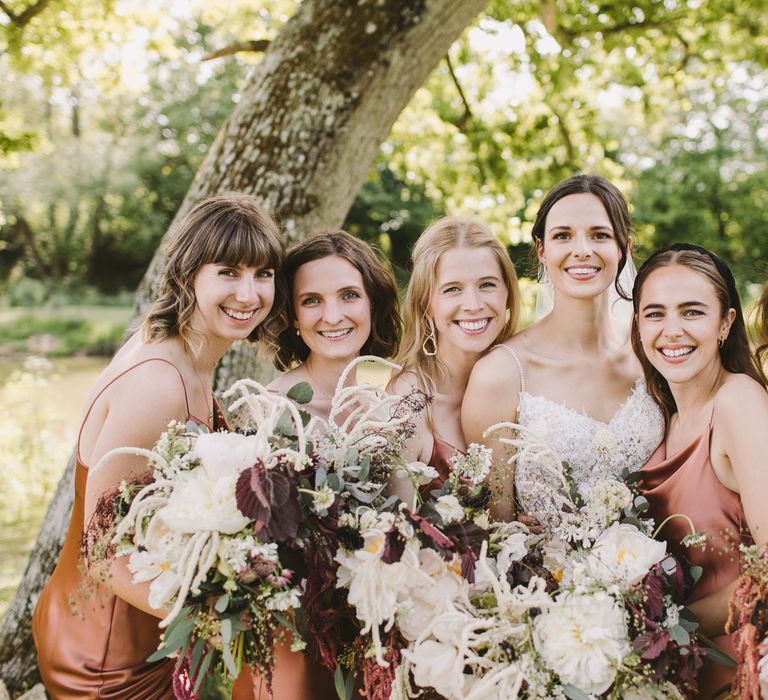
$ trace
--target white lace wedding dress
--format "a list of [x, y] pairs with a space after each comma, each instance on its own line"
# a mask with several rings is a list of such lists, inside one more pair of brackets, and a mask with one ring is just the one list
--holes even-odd
[[[595, 483], [606, 476], [619, 477], [626, 467], [633, 473], [642, 467], [663, 439], [664, 431], [663, 416], [658, 406], [647, 392], [644, 379], [638, 379], [631, 393], [608, 423], [602, 422], [562, 404], [526, 391], [523, 366], [515, 352], [506, 345], [501, 345], [514, 359], [520, 372], [521, 390], [517, 422], [541, 440], [569, 465], [572, 478], [582, 496], [587, 497]], [[552, 490], [558, 486], [540, 473], [540, 467], [521, 454], [516, 461], [515, 478], [515, 491], [519, 510], [538, 519], [542, 523], [551, 521], [556, 514], [552, 513]]]

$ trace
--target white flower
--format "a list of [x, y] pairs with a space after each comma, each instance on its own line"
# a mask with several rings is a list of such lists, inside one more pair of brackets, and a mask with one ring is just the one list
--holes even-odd
[[760, 689], [761, 697], [768, 700], [768, 635], [758, 648], [759, 651], [762, 656], [758, 663]]
[[562, 580], [566, 568], [568, 548], [566, 542], [560, 539], [554, 538], [545, 543], [543, 551], [543, 564], [553, 575], [558, 582]]
[[414, 665], [414, 679], [417, 685], [424, 687], [432, 687], [443, 696], [450, 699], [463, 697], [464, 683], [463, 664], [457, 664], [458, 652], [455, 646], [428, 639], [402, 652]]
[[562, 594], [551, 608], [537, 616], [534, 621], [534, 643], [537, 650], [551, 669], [557, 673], [562, 681], [573, 685], [586, 693], [599, 694], [607, 690], [613, 681], [624, 656], [630, 651], [623, 612], [613, 598], [603, 591], [590, 595]]
[[233, 475], [237, 476], [241, 471], [254, 465], [257, 459], [258, 441], [248, 436], [232, 432], [201, 433], [197, 438], [191, 452], [191, 457], [199, 459], [202, 466], [206, 471], [212, 481]]
[[527, 553], [526, 541], [528, 536], [527, 533], [521, 532], [510, 535], [501, 542], [501, 548], [496, 557], [497, 567], [499, 574], [504, 575], [506, 574], [512, 562], [521, 560]]
[[192, 533], [208, 531], [216, 531], [226, 534], [234, 534], [242, 530], [251, 521], [238, 510], [235, 494], [236, 474], [212, 478], [202, 466], [187, 472], [183, 472], [179, 474], [173, 491], [166, 505], [156, 513], [169, 528], [181, 533]]
[[481, 511], [475, 515], [473, 521], [475, 525], [482, 529], [487, 530], [489, 529], [491, 524], [489, 515], [487, 511]]
[[666, 556], [666, 544], [649, 538], [632, 525], [615, 523], [597, 539], [587, 559], [587, 565], [592, 576], [597, 580], [607, 584], [616, 583], [623, 587], [628, 588], [642, 580], [651, 568]]
[[446, 525], [452, 522], [461, 520], [464, 515], [464, 510], [456, 496], [452, 495], [443, 495], [438, 498], [435, 507], [438, 513]]
[[324, 484], [319, 490], [313, 492], [312, 496], [313, 500], [313, 508], [315, 512], [322, 516], [326, 515], [328, 509], [334, 502], [336, 497], [336, 493], [328, 484]]
[[287, 590], [275, 592], [266, 601], [265, 605], [267, 609], [285, 612], [289, 609], [295, 609], [300, 607], [300, 597], [298, 589], [292, 588]]
[[594, 434], [592, 442], [593, 448], [598, 452], [604, 452], [602, 453], [610, 452], [615, 449], [616, 443], [616, 438], [613, 432], [610, 429], [604, 428], [599, 430]]
[[467, 479], [476, 485], [484, 481], [490, 470], [492, 465], [492, 450], [481, 444], [476, 443], [472, 443], [468, 446], [466, 454], [457, 453], [449, 460], [452, 465], [453, 470], [457, 472], [459, 476]]
[[428, 484], [439, 476], [437, 470], [433, 467], [418, 461], [415, 461], [397, 469], [396, 474], [398, 477], [402, 477], [415, 479], [418, 485], [423, 486]]

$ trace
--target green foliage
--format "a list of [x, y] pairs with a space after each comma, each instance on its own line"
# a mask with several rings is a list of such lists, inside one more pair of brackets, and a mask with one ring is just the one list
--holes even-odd
[[36, 315], [20, 316], [12, 322], [0, 324], [0, 346], [13, 352], [42, 352], [53, 357], [69, 356], [75, 354], [110, 357], [114, 354], [122, 342], [125, 328], [123, 324], [98, 324], [83, 318], [63, 318], [52, 316], [41, 317]]

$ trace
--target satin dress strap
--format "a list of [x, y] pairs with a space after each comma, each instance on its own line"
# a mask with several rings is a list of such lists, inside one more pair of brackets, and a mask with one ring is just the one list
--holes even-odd
[[41, 594], [33, 615], [32, 628], [42, 680], [52, 700], [108, 699], [113, 700], [171, 700], [174, 696], [172, 688], [173, 659], [150, 663], [145, 660], [156, 650], [160, 640], [159, 619], [132, 606], [114, 594], [88, 573], [82, 558], [81, 545], [83, 535], [84, 505], [88, 470], [80, 454], [80, 436], [96, 402], [113, 383], [137, 367], [151, 361], [160, 361], [170, 365], [179, 373], [185, 400], [187, 419], [204, 423], [190, 414], [186, 387], [180, 369], [163, 358], [148, 358], [119, 373], [97, 393], [86, 412], [78, 436], [73, 508], [66, 537], [57, 566]]

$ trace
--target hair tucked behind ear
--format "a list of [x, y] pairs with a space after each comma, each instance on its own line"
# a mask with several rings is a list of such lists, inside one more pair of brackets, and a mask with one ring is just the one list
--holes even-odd
[[678, 409], [667, 381], [648, 359], [642, 346], [638, 320], [643, 285], [654, 271], [668, 266], [679, 265], [686, 267], [706, 277], [713, 286], [720, 305], [721, 318], [725, 319], [730, 309], [734, 309], [736, 317], [720, 350], [720, 359], [724, 368], [729, 372], [746, 374], [765, 387], [765, 377], [751, 353], [740, 299], [732, 273], [724, 261], [713, 253], [701, 247], [683, 242], [655, 252], [640, 268], [634, 283], [633, 296], [634, 314], [631, 335], [633, 349], [643, 369], [648, 391], [661, 407], [667, 421]]

